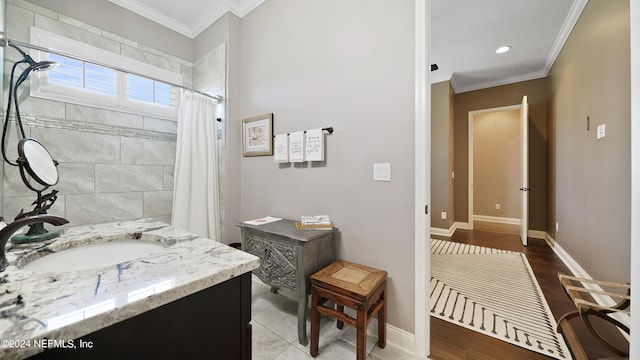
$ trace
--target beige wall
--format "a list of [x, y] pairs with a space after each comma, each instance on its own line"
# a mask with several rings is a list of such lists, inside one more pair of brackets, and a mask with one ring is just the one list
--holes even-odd
[[458, 94], [455, 97], [455, 177], [454, 181], [455, 193], [455, 220], [461, 222], [468, 222], [468, 115], [470, 111], [480, 110], [521, 104], [523, 95], [528, 95], [529, 111], [529, 164], [530, 202], [529, 213], [530, 229], [543, 231], [547, 229], [546, 221], [547, 207], [547, 102], [548, 98], [547, 79], [537, 79], [518, 83]]
[[[296, 219], [302, 215], [328, 214], [340, 230], [338, 245], [341, 258], [386, 270], [388, 274], [388, 323], [412, 333], [414, 329], [414, 103], [414, 1], [370, 0], [364, 7], [362, 1], [347, 0], [314, 1], [310, 0], [269, 0], [241, 20], [241, 114], [243, 118], [273, 112], [275, 133], [291, 132], [333, 125], [334, 133], [326, 136], [326, 161], [321, 163], [290, 165], [275, 164], [272, 156], [240, 158], [241, 171], [241, 214], [244, 220], [269, 215]], [[392, 182], [373, 182], [373, 163], [391, 163]], [[240, 152], [239, 147], [229, 150]]]
[[[454, 222], [453, 179], [451, 175], [453, 171], [454, 144], [453, 140], [454, 106], [454, 93], [449, 81], [432, 84], [431, 107], [431, 211], [431, 227], [442, 229], [449, 229]], [[442, 211], [447, 213], [447, 219], [440, 218]]]
[[[548, 230], [559, 244], [593, 277], [622, 282], [629, 281], [630, 255], [630, 155], [630, 65], [629, 0], [590, 0], [555, 63], [549, 75], [551, 96], [550, 117], [550, 134], [551, 138], [550, 165], [551, 175], [550, 200], [555, 206], [551, 208]], [[606, 124], [606, 138], [596, 140], [596, 126], [600, 124]], [[590, 117], [591, 127], [587, 130], [587, 117]], [[558, 221], [559, 231], [555, 232], [554, 225]]]
[[473, 114], [473, 215], [487, 216], [501, 218], [517, 219], [521, 218], [520, 197], [521, 162], [520, 149], [521, 140], [520, 129], [520, 109]]

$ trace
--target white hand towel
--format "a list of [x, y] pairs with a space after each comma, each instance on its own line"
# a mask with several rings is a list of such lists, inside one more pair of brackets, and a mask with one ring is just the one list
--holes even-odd
[[289, 138], [289, 162], [305, 162], [305, 148], [304, 144], [305, 136], [304, 132], [301, 131], [299, 132], [290, 133]]
[[279, 134], [275, 136], [274, 143], [274, 163], [285, 163], [289, 162], [289, 143], [288, 134]]
[[305, 148], [305, 157], [306, 161], [324, 161], [324, 135], [322, 129], [315, 129], [306, 131]]

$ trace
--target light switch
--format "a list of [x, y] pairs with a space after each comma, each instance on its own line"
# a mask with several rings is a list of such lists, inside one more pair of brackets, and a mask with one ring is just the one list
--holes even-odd
[[391, 164], [389, 163], [375, 163], [373, 166], [373, 180], [376, 181], [391, 181]]

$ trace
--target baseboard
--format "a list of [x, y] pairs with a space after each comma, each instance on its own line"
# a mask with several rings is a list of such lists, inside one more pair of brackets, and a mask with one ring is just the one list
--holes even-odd
[[415, 337], [413, 333], [408, 332], [404, 330], [391, 325], [387, 324], [387, 344], [395, 347], [400, 350], [409, 354], [415, 354]]
[[[399, 350], [408, 354], [415, 355], [415, 338], [414, 334], [387, 323], [386, 326], [386, 342], [388, 347], [390, 345]], [[377, 338], [378, 334], [378, 319], [376, 318], [372, 319], [367, 328], [367, 334]], [[356, 316], [356, 310], [345, 306], [344, 312], [355, 319]]]
[[[415, 355], [415, 338], [414, 334], [394, 326], [387, 323], [386, 328], [386, 342], [387, 346], [391, 346], [401, 351], [411, 355]], [[368, 334], [377, 337], [377, 317], [371, 321], [368, 327]]]
[[555, 241], [552, 236], [545, 232], [545, 237], [544, 239], [551, 248], [552, 248], [552, 250], [555, 245]]
[[520, 225], [521, 222], [519, 218], [513, 218], [499, 217], [480, 215], [473, 215], [473, 220], [476, 221], [489, 222], [505, 224], [518, 225]]
[[[449, 229], [439, 228], [435, 227], [431, 227], [430, 230], [431, 235], [434, 235], [448, 237], [452, 237], [457, 229], [468, 229], [468, 223], [454, 222]], [[537, 230], [528, 230], [528, 236], [532, 238], [541, 239], [546, 239], [547, 234], [545, 231]], [[500, 222], [498, 221], [492, 221], [487, 222]], [[487, 221], [485, 220], [477, 220], [480, 221]], [[493, 219], [498, 219], [497, 217]]]
[[[478, 215], [474, 215], [473, 218], [474, 221], [493, 223], [518, 226], [522, 225], [521, 224], [521, 219], [517, 218], [496, 217], [490, 216]], [[531, 238], [542, 239], [546, 239], [547, 234], [546, 231], [537, 230], [533, 230], [529, 229], [527, 235], [527, 236]]]
[[439, 228], [435, 227], [431, 227], [430, 230], [431, 235], [436, 235], [440, 236], [451, 237], [455, 233], [456, 227], [456, 223], [453, 223], [449, 229]]
[[556, 254], [563, 262], [567, 266], [574, 276], [592, 279], [590, 275], [560, 246], [548, 233], [545, 238], [545, 239], [550, 246]]
[[[573, 276], [594, 280], [585, 269], [580, 266], [578, 262], [574, 259], [564, 250], [560, 244], [559, 244], [547, 233], [545, 237], [546, 241], [556, 254], [570, 270]], [[612, 298], [604, 295], [592, 294], [593, 297], [599, 304], [612, 305], [616, 303]], [[630, 328], [631, 324], [630, 316], [628, 316], [621, 314], [615, 314], [614, 317], [624, 325]], [[586, 284], [585, 282], [584, 286], [592, 290], [603, 291], [601, 287], [595, 284]], [[620, 331], [623, 336], [630, 340], [629, 336], [625, 332]]]
[[541, 239], [546, 239], [548, 235], [545, 231], [537, 230], [528, 230], [528, 237], [532, 238]]

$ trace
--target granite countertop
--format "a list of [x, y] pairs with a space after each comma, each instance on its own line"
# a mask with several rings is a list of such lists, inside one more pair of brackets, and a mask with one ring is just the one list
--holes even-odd
[[[69, 341], [197, 292], [253, 270], [259, 266], [259, 258], [220, 243], [150, 219], [142, 219], [104, 224], [64, 228], [60, 237], [46, 242], [24, 245], [7, 244], [7, 255], [10, 265], [0, 276], [0, 359], [20, 359], [43, 351], [37, 340], [47, 339]], [[60, 272], [37, 272], [20, 268], [23, 264], [44, 255], [75, 246], [110, 241], [120, 238], [161, 242], [164, 246], [144, 257], [114, 265], [78, 271]]]

